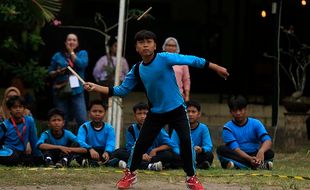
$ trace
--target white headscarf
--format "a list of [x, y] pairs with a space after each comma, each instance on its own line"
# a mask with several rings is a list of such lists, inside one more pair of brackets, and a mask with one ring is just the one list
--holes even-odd
[[173, 40], [176, 44], [176, 53], [180, 53], [180, 49], [177, 39], [173, 37], [170, 37], [166, 38], [166, 39], [162, 47], [162, 50], [165, 51], [166, 51], [165, 47], [167, 43], [171, 40]]

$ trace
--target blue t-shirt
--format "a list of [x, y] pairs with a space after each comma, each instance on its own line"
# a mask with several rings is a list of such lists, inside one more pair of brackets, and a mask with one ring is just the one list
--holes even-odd
[[[192, 147], [199, 146], [202, 148], [203, 152], [212, 152], [213, 147], [212, 142], [212, 141], [207, 125], [203, 124], [204, 123], [199, 123], [199, 124], [195, 129], [191, 129], [191, 133]], [[175, 143], [179, 145], [180, 144], [180, 140], [175, 130], [173, 130], [171, 137], [171, 138]]]
[[90, 120], [81, 125], [78, 131], [78, 135], [77, 136], [79, 140], [85, 142], [88, 146], [88, 148], [91, 148], [103, 150], [110, 153], [114, 151], [115, 149], [115, 133], [114, 129], [110, 124], [106, 123], [103, 122], [103, 126], [102, 128], [98, 130], [93, 127]]
[[251, 153], [255, 152], [259, 150], [261, 144], [265, 142], [267, 140], [271, 140], [271, 138], [268, 134], [263, 124], [258, 120], [254, 118], [249, 117], [248, 116], [247, 121], [244, 125], [240, 126], [238, 125], [232, 120], [228, 122], [224, 125], [222, 134], [222, 138], [224, 142], [230, 149], [234, 150], [238, 148], [247, 153]]
[[[16, 126], [20, 133], [20, 137], [18, 134], [10, 118], [5, 120], [3, 123], [6, 129], [5, 130], [7, 131], [3, 131], [2, 126], [0, 129], [0, 139], [3, 139], [3, 147], [1, 148], [9, 149], [15, 151], [19, 151], [24, 152], [26, 149], [27, 144], [29, 141], [32, 149], [32, 154], [37, 156], [41, 155], [41, 153], [39, 149], [37, 149], [36, 144], [38, 140], [37, 133], [37, 131], [34, 120], [31, 116], [24, 116], [24, 123], [22, 122], [23, 123], [16, 124]], [[23, 130], [25, 125], [26, 126], [25, 131]]]
[[[178, 145], [171, 140], [167, 132], [163, 129], [161, 129], [160, 133], [159, 133], [151, 146], [147, 151], [147, 153], [150, 153], [152, 149], [153, 149], [162, 145], [168, 145], [173, 151], [177, 153], [179, 152], [179, 148]], [[126, 150], [130, 153], [132, 150], [139, 135], [140, 131], [140, 129], [137, 124], [133, 124], [127, 129], [126, 134]]]
[[62, 136], [57, 138], [52, 134], [52, 130], [50, 129], [48, 130], [47, 130], [42, 133], [40, 138], [37, 143], [37, 147], [38, 147], [42, 144], [46, 143], [48, 144], [64, 146], [69, 147], [75, 144], [76, 144], [83, 148], [88, 148], [87, 144], [83, 142], [78, 140], [76, 136], [70, 131], [65, 129], [63, 130], [63, 134]]
[[202, 147], [204, 153], [205, 152], [212, 152], [213, 144], [212, 146], [212, 141], [207, 125], [203, 124], [204, 123], [199, 123], [199, 124], [195, 129], [191, 129], [191, 136], [194, 148], [195, 146], [199, 146]]
[[[150, 63], [146, 64], [145, 63], [139, 64], [139, 73], [143, 84], [146, 90], [147, 96], [152, 106], [150, 110], [154, 113], [163, 113], [168, 112], [182, 105], [184, 102], [182, 95], [180, 93], [175, 76], [175, 74], [172, 65], [187, 65], [199, 68], [207, 67], [208, 63], [205, 59], [194, 56], [189, 55], [185, 55], [173, 53], [161, 52], [163, 53], [157, 53], [154, 58]], [[112, 95], [119, 96], [124, 96], [128, 94], [136, 85], [138, 81], [135, 75], [135, 64], [120, 86], [113, 87]]]
[[[88, 65], [88, 55], [87, 51], [83, 50], [76, 52], [76, 58], [73, 64], [74, 64], [73, 68], [83, 79], [84, 77], [85, 70]], [[63, 52], [58, 52], [52, 57], [51, 62], [51, 64], [48, 69], [48, 72], [56, 71], [59, 68], [65, 68], [69, 65], [68, 60], [69, 59], [69, 55], [67, 55]], [[55, 80], [54, 83], [62, 83], [69, 80], [69, 75], [73, 74], [69, 71], [66, 71], [70, 74], [58, 75], [57, 75]], [[72, 95], [80, 94], [84, 90], [83, 85], [79, 80], [80, 85], [79, 86], [79, 87], [72, 88]]]

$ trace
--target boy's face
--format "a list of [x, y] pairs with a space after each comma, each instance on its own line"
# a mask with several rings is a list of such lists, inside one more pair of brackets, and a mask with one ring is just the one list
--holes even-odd
[[153, 55], [155, 50], [156, 50], [156, 44], [154, 40], [152, 39], [143, 39], [145, 40], [140, 40], [136, 42], [136, 51], [143, 57], [145, 57]]
[[188, 106], [187, 111], [189, 119], [189, 122], [192, 124], [196, 123], [199, 119], [201, 115], [201, 112], [198, 111], [196, 107], [192, 106]]
[[105, 110], [103, 106], [101, 105], [93, 105], [90, 110], [89, 113], [90, 119], [93, 121], [98, 122], [102, 122], [105, 116], [106, 111]]
[[59, 115], [55, 115], [51, 116], [51, 117], [48, 122], [48, 126], [52, 129], [56, 131], [62, 130], [65, 124], [63, 117]]
[[142, 126], [145, 120], [146, 116], [148, 112], [148, 110], [146, 109], [137, 109], [135, 113], [134, 114], [135, 119], [138, 124], [138, 125]]
[[240, 109], [234, 109], [230, 110], [230, 112], [234, 119], [237, 123], [243, 123], [245, 120], [247, 116], [246, 115], [246, 108], [242, 108]]
[[14, 118], [21, 118], [23, 117], [24, 109], [25, 109], [23, 105], [21, 104], [19, 103], [21, 102], [17, 102], [9, 109], [11, 114]]

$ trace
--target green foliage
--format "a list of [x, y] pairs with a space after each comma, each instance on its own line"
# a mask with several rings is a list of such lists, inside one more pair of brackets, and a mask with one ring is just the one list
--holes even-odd
[[17, 42], [11, 37], [13, 36], [8, 36], [6, 40], [5, 38], [2, 44], [1, 43], [1, 48], [4, 48], [12, 50], [17, 50], [18, 48]]
[[61, 10], [61, 0], [1, 0], [0, 5], [0, 28], [4, 29], [0, 38], [0, 51], [1, 55], [0, 64], [0, 74], [7, 76], [16, 76], [21, 78], [35, 90], [38, 90], [44, 86], [44, 79], [47, 75], [47, 69], [43, 66], [39, 65], [38, 59], [40, 55], [40, 49], [44, 44], [44, 43], [40, 34], [41, 28], [47, 23], [55, 19], [55, 15]]
[[16, 19], [17, 15], [21, 13], [16, 11], [16, 6], [14, 5], [2, 4], [0, 7], [0, 15], [4, 16], [3, 17], [3, 20], [6, 21], [11, 21], [15, 19]]
[[33, 11], [34, 15], [39, 23], [43, 26], [46, 21], [49, 22], [54, 19], [55, 19], [55, 15], [60, 11], [61, 7], [61, 1], [59, 0], [32, 0], [33, 4], [34, 5], [30, 7], [34, 10]]
[[12, 76], [17, 76], [23, 79], [27, 84], [31, 84], [31, 85], [35, 91], [39, 90], [43, 87], [45, 82], [45, 78], [48, 74], [48, 72], [46, 68], [39, 65], [38, 61], [36, 61], [32, 59], [30, 59], [25, 63], [21, 66], [17, 66], [12, 64], [8, 64], [4, 61], [0, 59], [0, 69], [3, 71], [9, 72], [10, 73], [14, 75]]

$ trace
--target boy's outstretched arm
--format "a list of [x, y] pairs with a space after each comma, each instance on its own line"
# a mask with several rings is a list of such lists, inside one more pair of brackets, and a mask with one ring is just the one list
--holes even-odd
[[89, 82], [85, 82], [84, 85], [84, 89], [88, 91], [94, 91], [105, 94], [107, 95], [109, 92], [109, 88], [104, 86], [98, 85], [94, 83]]
[[222, 77], [226, 80], [229, 75], [229, 74], [226, 68], [213, 63], [209, 62], [209, 68], [215, 71], [215, 73], [216, 71], [218, 75]]

